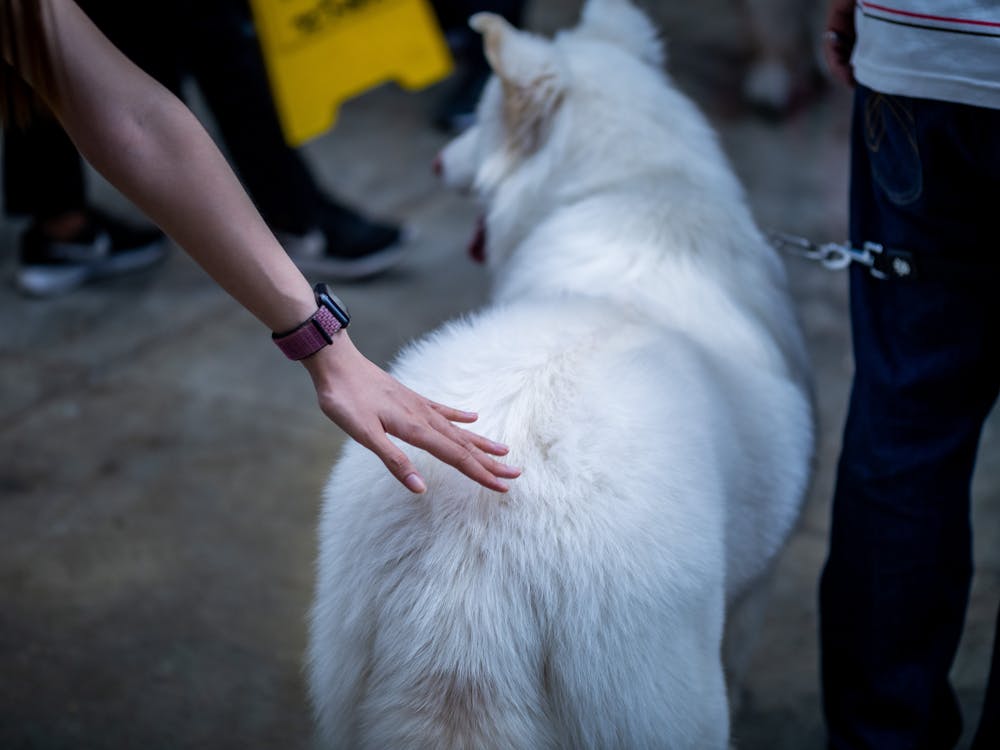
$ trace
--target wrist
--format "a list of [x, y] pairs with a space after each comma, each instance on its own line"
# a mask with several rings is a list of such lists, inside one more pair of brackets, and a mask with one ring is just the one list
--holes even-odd
[[298, 361], [312, 356], [322, 349], [332, 344], [337, 336], [349, 325], [350, 318], [347, 308], [329, 289], [326, 284], [317, 284], [314, 289], [316, 308], [315, 312], [295, 327], [285, 331], [272, 333], [272, 339], [279, 348], [289, 359]]
[[332, 343], [323, 347], [313, 354], [298, 361], [302, 364], [309, 373], [318, 390], [331, 384], [341, 379], [345, 371], [349, 369], [349, 361], [357, 350], [347, 332], [342, 330], [334, 338]]

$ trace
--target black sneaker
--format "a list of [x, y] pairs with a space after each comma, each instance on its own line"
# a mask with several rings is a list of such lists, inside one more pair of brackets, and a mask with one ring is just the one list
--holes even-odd
[[378, 274], [397, 263], [403, 255], [408, 234], [396, 226], [367, 219], [351, 209], [331, 201], [325, 201], [320, 208], [319, 226], [303, 235], [277, 231], [276, 235], [288, 254], [304, 273], [320, 275], [331, 280], [357, 280]]
[[165, 257], [167, 250], [166, 238], [159, 229], [133, 227], [94, 209], [88, 209], [88, 226], [70, 241], [55, 241], [44, 236], [36, 224], [31, 227], [21, 236], [19, 265], [15, 277], [16, 286], [24, 293], [33, 296], [51, 296], [69, 291], [91, 281], [133, 272], [150, 267]]

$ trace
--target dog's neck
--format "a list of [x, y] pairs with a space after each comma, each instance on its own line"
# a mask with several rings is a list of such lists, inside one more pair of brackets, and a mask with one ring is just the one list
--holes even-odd
[[[775, 315], [792, 315], [791, 310], [775, 312], [774, 300], [786, 296], [784, 273], [780, 263], [761, 236], [742, 201], [704, 201], [690, 185], [653, 175], [648, 183], [632, 181], [624, 189], [599, 191], [544, 214], [538, 203], [536, 220], [519, 228], [494, 225], [488, 231], [500, 230], [498, 240], [513, 244], [496, 250], [506, 256], [494, 269], [493, 297], [497, 302], [515, 304], [520, 300], [543, 301], [571, 298], [584, 299], [606, 311], [610, 330], [618, 319], [644, 319], [649, 325], [692, 332], [699, 341], [716, 341], [720, 351], [781, 370], [801, 370], [805, 357], [800, 341], [775, 342], [754, 331], [790, 329], [765, 318]], [[692, 235], [685, 229], [693, 224], [701, 229]], [[765, 323], [762, 327], [749, 323], [751, 319]]]

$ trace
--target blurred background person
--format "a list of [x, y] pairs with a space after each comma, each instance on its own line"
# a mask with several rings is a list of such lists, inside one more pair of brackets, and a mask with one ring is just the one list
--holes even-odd
[[823, 5], [803, 0], [741, 0], [751, 41], [751, 57], [743, 81], [742, 91], [745, 101], [760, 113], [775, 117], [783, 117], [795, 111], [818, 94], [825, 85], [825, 77], [821, 65], [820, 34], [823, 18]]
[[[304, 272], [332, 280], [360, 279], [382, 272], [402, 258], [405, 246], [402, 229], [389, 222], [373, 219], [331, 196], [320, 187], [299, 152], [285, 144], [247, 0], [150, 0], [141, 4], [124, 0], [84, 0], [81, 5], [98, 27], [134, 62], [180, 97], [189, 77], [198, 87], [214, 119], [229, 158], [261, 214], [291, 257]], [[27, 217], [30, 223], [21, 236], [15, 281], [23, 292], [34, 295], [59, 294], [96, 278], [146, 267], [162, 258], [166, 246], [158, 230], [132, 227], [94, 207], [88, 199], [83, 165], [74, 147], [55, 121], [37, 117], [26, 129], [5, 128], [3, 176], [6, 214]]]
[[432, 0], [432, 5], [437, 15], [455, 60], [456, 68], [446, 94], [440, 103], [433, 119], [434, 126], [442, 132], [453, 134], [463, 130], [473, 123], [479, 98], [491, 72], [484, 54], [481, 36], [469, 27], [468, 20], [471, 15], [480, 12], [491, 12], [502, 16], [515, 27], [522, 27], [526, 1], [522, 0]]

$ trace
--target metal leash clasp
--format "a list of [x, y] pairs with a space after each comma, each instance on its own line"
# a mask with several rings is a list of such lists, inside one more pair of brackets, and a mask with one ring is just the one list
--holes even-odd
[[830, 242], [821, 244], [814, 243], [806, 238], [775, 231], [767, 233], [768, 240], [776, 249], [788, 252], [810, 260], [818, 261], [826, 268], [833, 270], [843, 270], [855, 262], [867, 267], [872, 275], [885, 280], [889, 276], [877, 267], [877, 261], [884, 251], [883, 245], [872, 242], [865, 242], [860, 250], [845, 243]]
[[819, 261], [825, 268], [833, 270], [841, 270], [847, 268], [850, 264], [856, 260], [853, 248], [837, 243], [830, 242], [818, 246]]
[[778, 249], [806, 259], [820, 262], [824, 267], [834, 270], [846, 268], [855, 259], [852, 255], [852, 249], [845, 245], [832, 242], [828, 243], [818, 244], [806, 238], [781, 232], [773, 231], [767, 233], [767, 238], [771, 245]]

